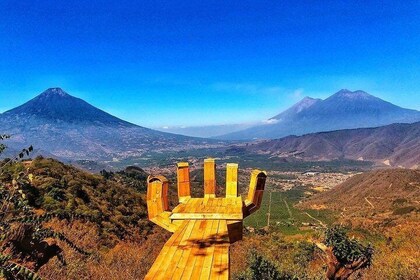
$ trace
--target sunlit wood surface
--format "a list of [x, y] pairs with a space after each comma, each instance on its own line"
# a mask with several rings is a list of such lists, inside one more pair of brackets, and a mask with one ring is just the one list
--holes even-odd
[[216, 181], [216, 167], [214, 159], [204, 159], [204, 198], [191, 198], [189, 167], [188, 163], [182, 162], [177, 164], [177, 183], [179, 204], [170, 212], [168, 200], [168, 180], [162, 176], [148, 176], [147, 203], [149, 220], [169, 231], [174, 233], [164, 246], [145, 278], [146, 279], [229, 279], [229, 245], [242, 239], [243, 223], [244, 218], [259, 209], [262, 199], [266, 177], [266, 171], [252, 170], [248, 194], [245, 199], [238, 195], [238, 165], [234, 163], [227, 163], [226, 168], [226, 197], [216, 197], [217, 186]]
[[225, 220], [185, 220], [178, 229], [166, 243], [145, 278], [146, 279], [229, 279], [229, 241], [227, 228], [227, 224]]
[[241, 197], [218, 198], [208, 197], [203, 198], [191, 198], [180, 204], [173, 209], [169, 219], [175, 220], [182, 219], [180, 220], [189, 219], [213, 219], [236, 220], [243, 220], [243, 211], [242, 213], [243, 202]]

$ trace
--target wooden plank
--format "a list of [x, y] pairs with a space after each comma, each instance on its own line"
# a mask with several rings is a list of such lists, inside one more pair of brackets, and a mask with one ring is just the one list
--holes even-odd
[[216, 191], [216, 171], [215, 160], [212, 158], [208, 158], [204, 160], [204, 196], [215, 197]]
[[222, 247], [220, 256], [221, 260], [221, 272], [219, 275], [218, 279], [229, 279], [230, 277], [230, 269], [229, 250], [229, 245], [228, 245], [225, 244], [220, 246]]
[[176, 206], [172, 211], [173, 213], [184, 212], [187, 206], [188, 202], [191, 199], [187, 199], [189, 200], [185, 201], [185, 203], [181, 203]]
[[[159, 255], [145, 279], [162, 279], [167, 266], [167, 262], [170, 262], [172, 258], [174, 250], [175, 247], [176, 249], [176, 244], [170, 244], [172, 245], [165, 244]], [[173, 240], [175, 241], [173, 242], [179, 242], [179, 239], [182, 235], [185, 230], [185, 228], [184, 228], [179, 231], [179, 235], [175, 236]]]
[[171, 245], [168, 250], [163, 261], [160, 265], [158, 270], [153, 279], [170, 279], [169, 275], [172, 275], [173, 271], [173, 268], [170, 269], [171, 266], [175, 266], [178, 261], [181, 254], [182, 254], [182, 250], [179, 250], [179, 245], [182, 240], [182, 238], [184, 235], [189, 223], [187, 221], [187, 225], [182, 228], [181, 233]]
[[191, 198], [187, 204], [186, 209], [185, 207], [185, 212], [189, 213], [191, 212], [195, 212], [198, 206], [201, 202], [202, 199], [198, 198]]
[[238, 220], [243, 218], [242, 201], [240, 197], [236, 197], [234, 198], [192, 198], [184, 205], [179, 205], [175, 207], [170, 218], [172, 220], [195, 219], [217, 219]]
[[203, 237], [205, 232], [205, 228], [207, 224], [207, 221], [203, 220], [199, 221], [196, 222], [199, 222], [199, 227], [196, 233], [193, 238], [192, 237], [190, 241], [191, 243], [192, 249], [187, 260], [184, 271], [182, 275], [181, 279], [192, 279], [191, 276], [192, 273], [197, 259], [197, 254], [199, 250], [199, 246], [195, 246], [193, 245], [197, 244], [197, 240], [201, 240]]
[[218, 221], [208, 221], [205, 230], [203, 238], [198, 242], [200, 243], [195, 244], [199, 249], [197, 252], [196, 257], [196, 261], [191, 275], [191, 279], [203, 279], [200, 276], [204, 268], [204, 263], [209, 261], [207, 261], [208, 258], [212, 259], [212, 255], [209, 255], [209, 250], [206, 250], [210, 247], [212, 247], [212, 244], [210, 244], [210, 239], [211, 233], [213, 226], [214, 223], [218, 224]]
[[223, 200], [221, 199], [220, 198], [217, 202], [217, 207], [216, 205], [215, 213], [220, 213], [221, 215], [226, 216], [226, 214], [222, 211], [224, 210], [223, 207]]
[[171, 232], [175, 232], [178, 228], [178, 225], [173, 223], [171, 219], [170, 220], [169, 215], [171, 215], [171, 212], [167, 212], [167, 211], [162, 213], [149, 220], [160, 226]]
[[237, 184], [238, 176], [238, 164], [234, 163], [227, 163], [226, 168], [226, 197], [237, 197], [238, 195], [238, 182]]
[[[220, 256], [219, 255], [220, 261], [220, 272], [218, 279], [229, 279], [229, 243], [225, 242], [220, 245], [221, 249]], [[225, 220], [221, 220], [223, 221], [220, 221], [220, 225], [218, 231], [218, 235], [220, 235], [220, 239], [224, 241], [228, 241], [228, 233], [227, 224]]]
[[177, 185], [179, 202], [183, 202], [187, 199], [191, 198], [190, 189], [190, 181], [189, 164], [186, 162], [181, 162], [177, 164]]
[[243, 218], [243, 213], [241, 212], [236, 212], [234, 213], [172, 213], [170, 217], [171, 220], [213, 220], [217, 219], [217, 220], [221, 219], [226, 220], [242, 220]]
[[181, 225], [179, 230], [168, 240], [152, 267], [147, 274], [145, 279], [217, 279], [228, 279], [229, 261], [228, 253], [229, 245], [227, 234], [227, 225], [225, 220], [214, 220], [212, 221], [200, 220], [194, 221], [186, 221]]
[[[210, 279], [223, 279], [226, 275], [223, 269], [226, 269], [226, 265], [223, 264], [223, 262], [229, 259], [223, 256], [223, 255], [230, 252], [226, 251], [225, 246], [229, 247], [228, 238], [226, 235], [227, 233], [227, 225], [224, 220], [219, 221], [219, 225], [216, 236], [216, 244], [214, 251], [214, 255], [212, 264], [211, 271]], [[226, 274], [229, 276], [229, 273]]]
[[171, 249], [172, 249], [173, 254], [171, 259], [169, 255], [169, 257], [167, 261], [166, 260], [165, 269], [161, 271], [162, 275], [162, 279], [171, 279], [170, 275], [173, 275], [174, 271], [176, 270], [177, 266], [181, 259], [183, 255], [187, 250], [187, 248], [186, 244], [189, 238], [192, 231], [192, 229], [195, 223], [194, 221], [190, 221], [180, 240], [179, 244], [174, 244]]
[[251, 174], [249, 187], [248, 194], [246, 201], [247, 207], [250, 203], [251, 205], [254, 201], [255, 194], [257, 182], [257, 174], [254, 169]]
[[206, 258], [203, 264], [203, 267], [200, 275], [200, 279], [210, 279], [212, 264], [213, 266], [215, 248], [218, 246], [216, 240], [217, 232], [220, 222], [220, 220], [215, 220], [213, 222], [210, 234], [207, 238], [209, 241], [209, 245], [206, 250], [207, 257]]
[[157, 279], [157, 276], [162, 265], [164, 265], [165, 261], [167, 261], [169, 255], [168, 254], [172, 246], [178, 242], [180, 237], [184, 232], [188, 224], [188, 221], [184, 221], [179, 228], [164, 245], [159, 255], [153, 264], [151, 268], [145, 277], [145, 280], [152, 279]]
[[182, 251], [182, 255], [179, 259], [179, 261], [173, 271], [174, 271], [171, 279], [176, 280], [181, 279], [182, 275], [183, 274], [187, 264], [187, 261], [192, 250], [192, 244], [190, 244], [190, 239], [192, 239], [196, 238], [199, 233], [199, 228], [201, 221], [197, 220], [188, 222], [188, 227], [183, 236], [179, 246]]

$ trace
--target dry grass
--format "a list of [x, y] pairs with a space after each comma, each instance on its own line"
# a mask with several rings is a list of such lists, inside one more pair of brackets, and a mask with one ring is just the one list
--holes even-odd
[[60, 221], [55, 221], [49, 224], [54, 228], [63, 233], [76, 244], [80, 247], [89, 252], [94, 252], [89, 256], [85, 257], [74, 251], [62, 241], [58, 243], [63, 248], [67, 265], [63, 267], [56, 258], [53, 259], [38, 272], [43, 278], [52, 280], [61, 279], [77, 280], [82, 279], [122, 279], [127, 280], [142, 279], [145, 275], [162, 248], [169, 235], [162, 230], [156, 227], [155, 231], [146, 238], [131, 238], [138, 241], [125, 240], [120, 242], [113, 248], [100, 247], [101, 242], [98, 238], [98, 230], [96, 226], [88, 223], [74, 222], [70, 224]]

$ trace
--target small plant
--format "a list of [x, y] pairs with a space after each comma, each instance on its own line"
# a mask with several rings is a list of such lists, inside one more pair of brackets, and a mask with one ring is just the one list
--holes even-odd
[[[3, 140], [10, 138], [10, 136], [5, 134], [1, 135], [0, 133], [0, 141]], [[6, 145], [5, 145], [2, 143], [0, 143], [0, 154], [6, 149]]]
[[297, 278], [290, 275], [286, 273], [282, 273], [282, 272], [278, 270], [274, 263], [273, 263], [261, 255], [254, 251], [251, 251], [250, 256], [250, 260], [249, 267], [247, 270], [236, 276], [236, 280], [293, 280]]
[[408, 214], [416, 210], [416, 207], [414, 206], [408, 206], [404, 207], [401, 207], [394, 210], [393, 213], [395, 215], [403, 215]]
[[372, 264], [372, 260], [374, 251], [370, 244], [366, 246], [362, 244], [357, 240], [348, 238], [346, 231], [342, 226], [336, 226], [325, 230], [325, 238], [323, 243], [316, 243], [317, 247], [321, 249], [325, 254], [325, 260], [327, 267], [327, 279], [341, 280], [348, 279], [354, 272], [368, 267]]

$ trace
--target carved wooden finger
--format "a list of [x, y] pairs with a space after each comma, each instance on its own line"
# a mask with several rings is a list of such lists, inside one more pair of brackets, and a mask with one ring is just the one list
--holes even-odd
[[179, 202], [182, 203], [186, 202], [187, 200], [191, 198], [190, 189], [190, 183], [189, 164], [186, 162], [181, 162], [177, 164], [177, 178], [178, 196]]
[[215, 160], [212, 158], [208, 158], [204, 160], [204, 196], [207, 197], [215, 197], [216, 191], [216, 171]]
[[248, 196], [246, 200], [244, 201], [245, 205], [244, 210], [244, 217], [245, 217], [251, 214], [260, 208], [262, 201], [265, 184], [266, 178], [267, 176], [265, 171], [255, 170], [253, 170], [251, 174], [249, 189]]
[[237, 197], [238, 195], [238, 186], [237, 182], [238, 176], [238, 164], [234, 163], [227, 163], [226, 168], [226, 197]]
[[177, 225], [172, 223], [169, 217], [171, 213], [169, 210], [168, 195], [167, 197], [168, 189], [168, 183], [167, 179], [163, 176], [149, 176], [147, 180], [148, 184], [147, 191], [147, 202], [148, 216], [149, 220], [162, 227], [169, 231], [173, 232], [177, 229]]

